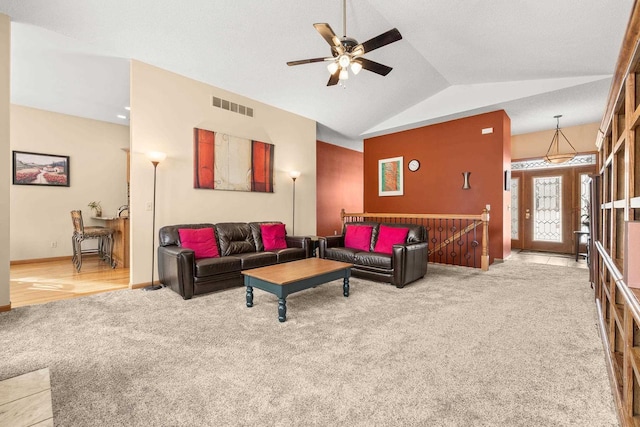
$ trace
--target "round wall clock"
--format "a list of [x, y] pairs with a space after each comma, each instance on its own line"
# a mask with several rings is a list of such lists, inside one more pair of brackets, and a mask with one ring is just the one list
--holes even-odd
[[413, 172], [417, 171], [420, 167], [420, 162], [416, 159], [412, 159], [408, 164], [408, 169]]

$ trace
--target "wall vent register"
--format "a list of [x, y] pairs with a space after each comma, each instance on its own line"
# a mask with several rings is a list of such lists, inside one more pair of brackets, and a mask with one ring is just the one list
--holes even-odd
[[254, 117], [254, 112], [253, 108], [252, 108], [223, 99], [213, 96], [212, 99], [212, 106], [240, 114], [245, 115], [249, 117]]

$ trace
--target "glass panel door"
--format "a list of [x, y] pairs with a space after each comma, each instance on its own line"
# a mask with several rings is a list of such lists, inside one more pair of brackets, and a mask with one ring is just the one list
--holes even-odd
[[562, 176], [552, 176], [550, 177], [534, 177], [533, 180], [533, 232], [534, 230], [533, 240], [537, 241], [563, 243], [562, 222]]
[[524, 187], [520, 216], [522, 223], [523, 242], [522, 249], [529, 250], [568, 253], [573, 253], [572, 204], [572, 194], [571, 185], [573, 173], [569, 167], [564, 169], [528, 171], [524, 173], [523, 183]]

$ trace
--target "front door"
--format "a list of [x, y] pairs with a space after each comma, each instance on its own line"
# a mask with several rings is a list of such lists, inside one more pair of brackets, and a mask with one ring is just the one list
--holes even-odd
[[570, 169], [557, 169], [553, 170], [524, 172], [523, 210], [524, 215], [523, 224], [523, 244], [525, 249], [551, 252], [568, 253], [572, 252], [572, 233], [571, 220], [572, 190]]
[[573, 253], [575, 249], [575, 238], [574, 231], [581, 229], [580, 219], [585, 204], [584, 183], [584, 178], [589, 173], [593, 173], [594, 166], [587, 167], [573, 167], [520, 171], [512, 172], [511, 192], [512, 200], [511, 206], [512, 222], [512, 248], [517, 249], [563, 253]]

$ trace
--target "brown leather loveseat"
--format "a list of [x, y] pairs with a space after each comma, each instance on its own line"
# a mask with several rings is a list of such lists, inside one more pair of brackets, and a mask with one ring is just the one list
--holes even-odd
[[[208, 223], [163, 226], [159, 231], [158, 266], [160, 282], [178, 293], [185, 299], [189, 299], [193, 296], [235, 286], [242, 286], [244, 282], [241, 271], [248, 269], [307, 258], [311, 255], [311, 241], [309, 237], [293, 236], [286, 236], [286, 248], [266, 251], [262, 237], [261, 225], [270, 224], [282, 224], [280, 221], [244, 223], [240, 222], [212, 224]], [[214, 228], [215, 243], [219, 257], [213, 257], [196, 259], [194, 250], [182, 247], [179, 229], [202, 229], [204, 228]]]
[[[374, 222], [353, 222], [344, 224], [341, 235], [322, 237], [319, 243], [320, 257], [344, 262], [353, 263], [352, 274], [354, 276], [376, 281], [388, 282], [399, 288], [403, 287], [407, 284], [424, 277], [427, 271], [428, 247], [428, 233], [424, 226], [413, 224], [401, 224], [397, 223], [389, 224]], [[357, 242], [349, 241], [349, 233], [356, 230], [362, 230], [366, 233], [361, 235], [361, 244], [359, 248]], [[391, 235], [395, 235], [396, 241], [385, 239]], [[380, 238], [384, 234], [385, 242]]]

